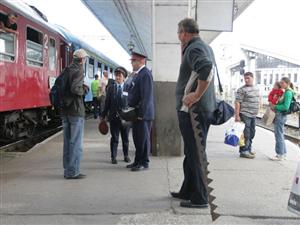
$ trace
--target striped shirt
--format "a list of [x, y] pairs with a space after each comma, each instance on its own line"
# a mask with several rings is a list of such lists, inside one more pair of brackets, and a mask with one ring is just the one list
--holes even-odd
[[248, 86], [244, 85], [244, 86], [238, 89], [236, 95], [236, 102], [239, 102], [240, 104], [240, 113], [248, 117], [252, 118], [257, 116], [259, 109], [259, 91], [258, 87], [254, 86]]

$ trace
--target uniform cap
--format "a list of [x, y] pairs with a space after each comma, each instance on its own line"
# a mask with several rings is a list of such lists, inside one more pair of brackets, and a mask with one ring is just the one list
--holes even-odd
[[148, 59], [148, 56], [146, 54], [138, 52], [139, 51], [132, 51], [131, 54], [131, 56], [136, 56], [141, 58], [145, 58]]
[[125, 78], [126, 78], [128, 74], [126, 69], [125, 68], [120, 66], [121, 67], [117, 67], [115, 70], [115, 74], [119, 72], [122, 73]]
[[105, 120], [101, 120], [98, 126], [98, 129], [101, 134], [106, 135], [108, 133], [109, 129], [106, 121]]
[[76, 58], [84, 58], [88, 56], [88, 55], [84, 49], [79, 49], [75, 51], [74, 50], [73, 57]]

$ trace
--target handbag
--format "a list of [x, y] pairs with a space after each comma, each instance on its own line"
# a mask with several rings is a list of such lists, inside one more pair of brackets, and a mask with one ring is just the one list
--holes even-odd
[[128, 107], [128, 108], [120, 110], [119, 113], [119, 115], [123, 120], [127, 121], [129, 121], [133, 122], [137, 120], [138, 116], [138, 108], [132, 107]]
[[297, 112], [299, 112], [300, 110], [300, 103], [296, 101], [295, 97], [293, 96], [289, 109], [285, 112], [283, 113], [286, 114], [291, 114]]
[[[213, 114], [213, 119], [212, 117], [211, 124], [214, 125], [220, 125], [226, 122], [232, 117], [234, 116], [234, 108], [223, 100], [217, 100], [217, 107]], [[218, 70], [216, 65], [215, 64], [216, 69], [219, 86], [219, 90], [222, 95], [223, 89], [220, 80]]]

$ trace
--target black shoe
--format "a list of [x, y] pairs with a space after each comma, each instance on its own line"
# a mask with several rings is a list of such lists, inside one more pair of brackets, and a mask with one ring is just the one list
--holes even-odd
[[117, 161], [114, 157], [111, 161], [112, 164], [117, 164]]
[[150, 167], [146, 167], [142, 165], [136, 165], [136, 166], [131, 168], [131, 171], [135, 172], [145, 170], [146, 170]]
[[82, 179], [86, 177], [86, 175], [85, 174], [81, 174], [80, 172], [80, 174], [74, 177], [65, 177], [65, 179]]
[[136, 164], [138, 163], [133, 163], [128, 165], [127, 164], [126, 168], [132, 168], [138, 165]]
[[188, 198], [183, 196], [178, 192], [170, 192], [171, 196], [174, 198], [185, 200], [188, 200]]
[[188, 201], [184, 201], [180, 202], [180, 206], [182, 207], [191, 208], [208, 208], [208, 204], [207, 203], [203, 203], [199, 204], [197, 203], [198, 204], [191, 202], [190, 200]]
[[126, 163], [130, 163], [131, 161], [129, 157], [127, 155], [126, 157], [125, 155], [124, 160]]

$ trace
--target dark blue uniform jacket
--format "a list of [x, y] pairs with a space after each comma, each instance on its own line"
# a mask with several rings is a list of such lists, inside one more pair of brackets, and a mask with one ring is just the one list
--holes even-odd
[[137, 75], [135, 75], [132, 81], [130, 90], [128, 94], [128, 105], [132, 107], [138, 107], [138, 117], [142, 118], [143, 120], [147, 120], [149, 121], [154, 120], [154, 106], [153, 85], [153, 78], [151, 72], [148, 68], [144, 67]]

